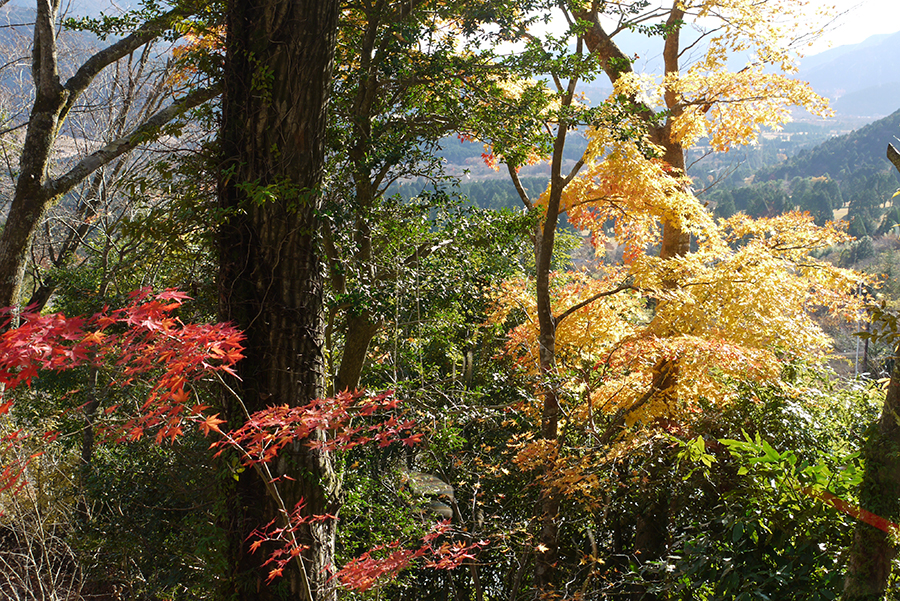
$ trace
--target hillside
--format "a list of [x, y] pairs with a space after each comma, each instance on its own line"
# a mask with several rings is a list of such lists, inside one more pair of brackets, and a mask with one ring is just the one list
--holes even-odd
[[756, 182], [783, 179], [817, 177], [828, 175], [837, 179], [843, 179], [862, 169], [880, 171], [890, 168], [890, 164], [885, 157], [885, 150], [888, 143], [893, 142], [900, 131], [900, 110], [889, 116], [874, 122], [846, 135], [832, 138], [817, 146], [802, 150], [793, 157], [777, 165], [760, 169], [753, 178]]
[[720, 218], [741, 211], [755, 217], [776, 215], [793, 209], [809, 211], [820, 225], [830, 220], [841, 219], [849, 222], [849, 232], [858, 239], [884, 234], [900, 222], [900, 206], [894, 205], [894, 193], [900, 183], [895, 170], [885, 158], [887, 144], [893, 142], [900, 131], [900, 110], [891, 115], [848, 134], [832, 138], [816, 146], [802, 150], [794, 156], [775, 165], [761, 168], [735, 186], [735, 181], [724, 178], [716, 186], [702, 194]]

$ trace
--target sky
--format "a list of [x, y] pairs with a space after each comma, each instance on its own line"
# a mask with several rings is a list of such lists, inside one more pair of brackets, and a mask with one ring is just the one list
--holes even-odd
[[900, 0], [813, 0], [818, 5], [836, 7], [838, 15], [835, 22], [831, 24], [822, 39], [809, 50], [809, 55], [842, 45], [858, 43], [873, 35], [900, 32]]
[[[858, 43], [873, 35], [900, 32], [900, 0], [811, 0], [812, 4], [819, 6], [833, 6], [837, 15], [836, 19], [829, 27], [822, 39], [804, 53], [813, 54], [841, 45]], [[89, 7], [87, 12], [94, 14], [113, 5], [125, 6], [138, 4], [138, 0], [64, 0], [63, 5], [70, 3], [75, 7]], [[11, 5], [34, 6], [34, 0], [12, 0]], [[661, 0], [663, 4], [670, 4], [671, 0]]]

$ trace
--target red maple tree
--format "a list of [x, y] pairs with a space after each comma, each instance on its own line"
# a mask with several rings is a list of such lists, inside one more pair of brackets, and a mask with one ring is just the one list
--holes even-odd
[[[277, 480], [267, 466], [285, 446], [299, 440], [328, 452], [346, 451], [360, 445], [418, 444], [423, 434], [414, 432], [415, 422], [404, 418], [401, 403], [390, 391], [371, 396], [361, 392], [345, 392], [298, 407], [278, 406], [247, 415], [245, 423], [231, 430], [224, 428], [225, 420], [207, 411], [210, 407], [192, 400], [191, 386], [198, 381], [234, 373], [233, 367], [243, 356], [243, 334], [230, 324], [192, 324], [182, 322], [175, 313], [189, 296], [171, 289], [156, 293], [147, 287], [133, 292], [124, 308], [103, 310], [89, 317], [68, 317], [60, 313], [43, 315], [26, 309], [19, 313], [6, 309], [0, 327], [0, 415], [9, 413], [15, 405], [9, 392], [30, 384], [43, 372], [62, 372], [85, 366], [113, 368], [115, 386], [128, 387], [140, 381], [149, 382], [149, 394], [136, 415], [125, 415], [119, 426], [101, 429], [108, 441], [135, 441], [151, 432], [156, 442], [173, 441], [184, 433], [186, 425], [192, 423], [206, 436], [218, 436], [211, 446], [218, 454], [229, 448], [237, 451], [245, 467], [259, 470], [276, 502], [280, 502]], [[486, 545], [487, 541], [463, 542], [453, 540], [450, 522], [441, 522], [418, 542], [394, 542], [372, 549], [336, 572], [335, 576], [345, 587], [368, 590], [379, 578], [399, 573], [421, 559], [427, 568], [452, 569], [473, 558], [472, 552]], [[281, 503], [280, 518], [254, 531], [253, 551], [265, 543], [273, 543], [266, 566], [271, 566], [269, 581], [279, 576], [289, 561], [299, 561], [303, 548], [295, 535], [301, 523], [334, 519], [332, 515], [304, 516], [302, 502], [290, 510]], [[0, 466], [0, 491], [22, 487], [25, 468], [40, 452]], [[21, 429], [0, 437], [0, 449], [7, 456], [23, 457], [11, 451], [29, 436]], [[105, 416], [125, 411], [121, 405], [105, 408]], [[52, 431], [41, 434], [48, 442], [58, 434]]]

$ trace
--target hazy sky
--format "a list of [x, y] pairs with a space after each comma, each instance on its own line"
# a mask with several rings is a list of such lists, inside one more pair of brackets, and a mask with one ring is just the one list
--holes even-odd
[[[813, 4], [821, 6], [834, 6], [838, 15], [835, 22], [831, 24], [822, 39], [805, 53], [812, 54], [841, 45], [859, 43], [871, 35], [900, 32], [900, 0], [810, 0]], [[139, 0], [63, 0], [64, 5], [70, 3], [76, 7], [91, 7], [88, 12], [95, 14], [100, 10], [114, 4], [120, 6], [137, 5]], [[34, 0], [12, 0], [11, 5], [34, 7]], [[670, 6], [672, 0], [654, 0]]]
[[900, 31], [900, 0], [814, 0], [817, 4], [831, 6], [835, 6], [840, 14], [835, 22], [829, 28], [822, 40], [811, 49], [810, 53], [821, 51], [829, 47], [828, 42], [831, 42], [831, 47], [861, 42], [871, 35], [889, 33]]

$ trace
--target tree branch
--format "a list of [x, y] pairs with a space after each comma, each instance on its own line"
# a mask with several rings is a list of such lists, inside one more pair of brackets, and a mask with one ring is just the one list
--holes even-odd
[[210, 87], [196, 90], [153, 115], [131, 132], [111, 142], [83, 159], [65, 174], [46, 183], [44, 188], [50, 198], [66, 193], [97, 169], [154, 137], [160, 128], [181, 114], [221, 94], [221, 86], [215, 85]]
[[563, 187], [567, 186], [575, 177], [584, 165], [584, 155], [577, 161], [564, 180]]
[[617, 287], [617, 288], [596, 294], [583, 301], [576, 304], [566, 310], [554, 319], [557, 327], [561, 321], [575, 312], [601, 298], [613, 295], [626, 290], [640, 291], [640, 289], [631, 285], [626, 284]]
[[507, 168], [515, 188], [520, 198], [528, 210], [533, 210], [534, 205], [529, 198], [528, 195], [523, 186], [516, 170], [511, 164], [507, 163]]
[[900, 152], [890, 143], [887, 148], [887, 157], [889, 161], [893, 164], [898, 171], [900, 171]]
[[34, 30], [34, 39], [32, 55], [32, 75], [38, 94], [50, 98], [59, 92], [56, 40], [54, 23], [56, 12], [53, 0], [38, 0], [36, 18]]
[[155, 19], [146, 22], [131, 34], [115, 43], [99, 51], [85, 61], [73, 76], [68, 79], [64, 87], [70, 94], [62, 113], [60, 120], [64, 119], [66, 115], [82, 92], [89, 86], [95, 76], [108, 66], [156, 38], [164, 31], [168, 29], [177, 21], [190, 15], [193, 11], [179, 7]]

